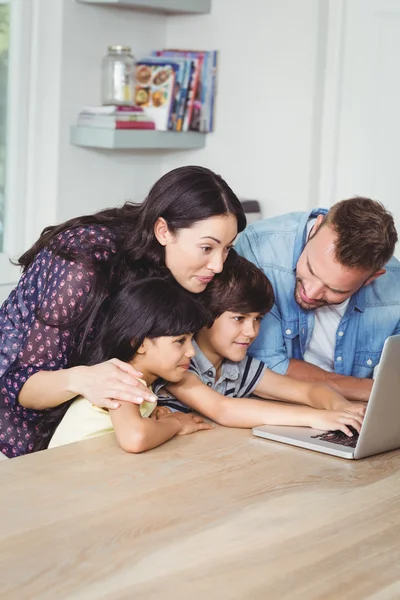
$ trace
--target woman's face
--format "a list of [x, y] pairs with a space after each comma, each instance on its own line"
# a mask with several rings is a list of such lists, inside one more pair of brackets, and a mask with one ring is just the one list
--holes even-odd
[[165, 263], [178, 283], [184, 288], [193, 293], [202, 293], [215, 274], [222, 271], [224, 263], [232, 246], [237, 234], [237, 218], [230, 214], [223, 216], [217, 216], [195, 223], [192, 227], [179, 230], [175, 235], [170, 233], [164, 221], [160, 218], [156, 226], [155, 231], [158, 241], [165, 246]]

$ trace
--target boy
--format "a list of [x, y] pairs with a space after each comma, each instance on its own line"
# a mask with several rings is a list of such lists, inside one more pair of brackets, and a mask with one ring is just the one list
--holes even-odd
[[[352, 403], [324, 384], [316, 384], [295, 380], [268, 370], [263, 363], [246, 355], [248, 348], [257, 337], [263, 316], [271, 310], [274, 302], [274, 295], [271, 284], [259, 268], [231, 250], [222, 272], [214, 278], [200, 298], [210, 312], [210, 323], [195, 335], [196, 355], [182, 381], [176, 384], [167, 384], [166, 389], [174, 398], [166, 396], [160, 398], [160, 403], [187, 412], [189, 407], [223, 426], [249, 428], [262, 424], [308, 426], [323, 430], [341, 430], [349, 436], [353, 435], [348, 426], [360, 431], [365, 409], [364, 405]], [[285, 404], [278, 402], [263, 402], [248, 398], [251, 394], [263, 399], [284, 400]], [[291, 405], [286, 402], [305, 405], [305, 406]]]

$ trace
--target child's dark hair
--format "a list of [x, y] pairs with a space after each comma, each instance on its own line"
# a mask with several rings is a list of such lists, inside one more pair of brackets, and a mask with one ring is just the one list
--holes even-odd
[[209, 328], [218, 317], [227, 311], [245, 314], [255, 312], [266, 315], [271, 309], [275, 300], [273, 289], [269, 280], [259, 268], [246, 259], [240, 256], [232, 249], [229, 254], [222, 272], [214, 277], [200, 297], [201, 301], [207, 309], [212, 320], [208, 324]]
[[204, 307], [196, 299], [181, 288], [176, 283], [157, 277], [132, 282], [123, 286], [111, 301], [99, 335], [90, 349], [90, 357], [85, 364], [96, 364], [114, 358], [127, 362], [131, 360], [143, 342], [145, 338], [153, 339], [164, 336], [178, 336], [184, 334], [194, 334], [207, 323], [208, 316]]

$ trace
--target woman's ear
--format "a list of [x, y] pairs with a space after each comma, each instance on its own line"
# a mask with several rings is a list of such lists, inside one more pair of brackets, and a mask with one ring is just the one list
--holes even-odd
[[154, 233], [157, 240], [162, 246], [166, 246], [169, 243], [174, 239], [172, 235], [169, 230], [168, 225], [164, 218], [159, 217], [156, 222], [154, 226]]

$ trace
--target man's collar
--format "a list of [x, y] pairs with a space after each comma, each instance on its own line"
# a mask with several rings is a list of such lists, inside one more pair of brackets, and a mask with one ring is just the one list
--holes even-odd
[[366, 299], [366, 286], [363, 286], [356, 292], [350, 297], [350, 301], [346, 312], [350, 313], [353, 309], [356, 309], [363, 313], [365, 309]]

